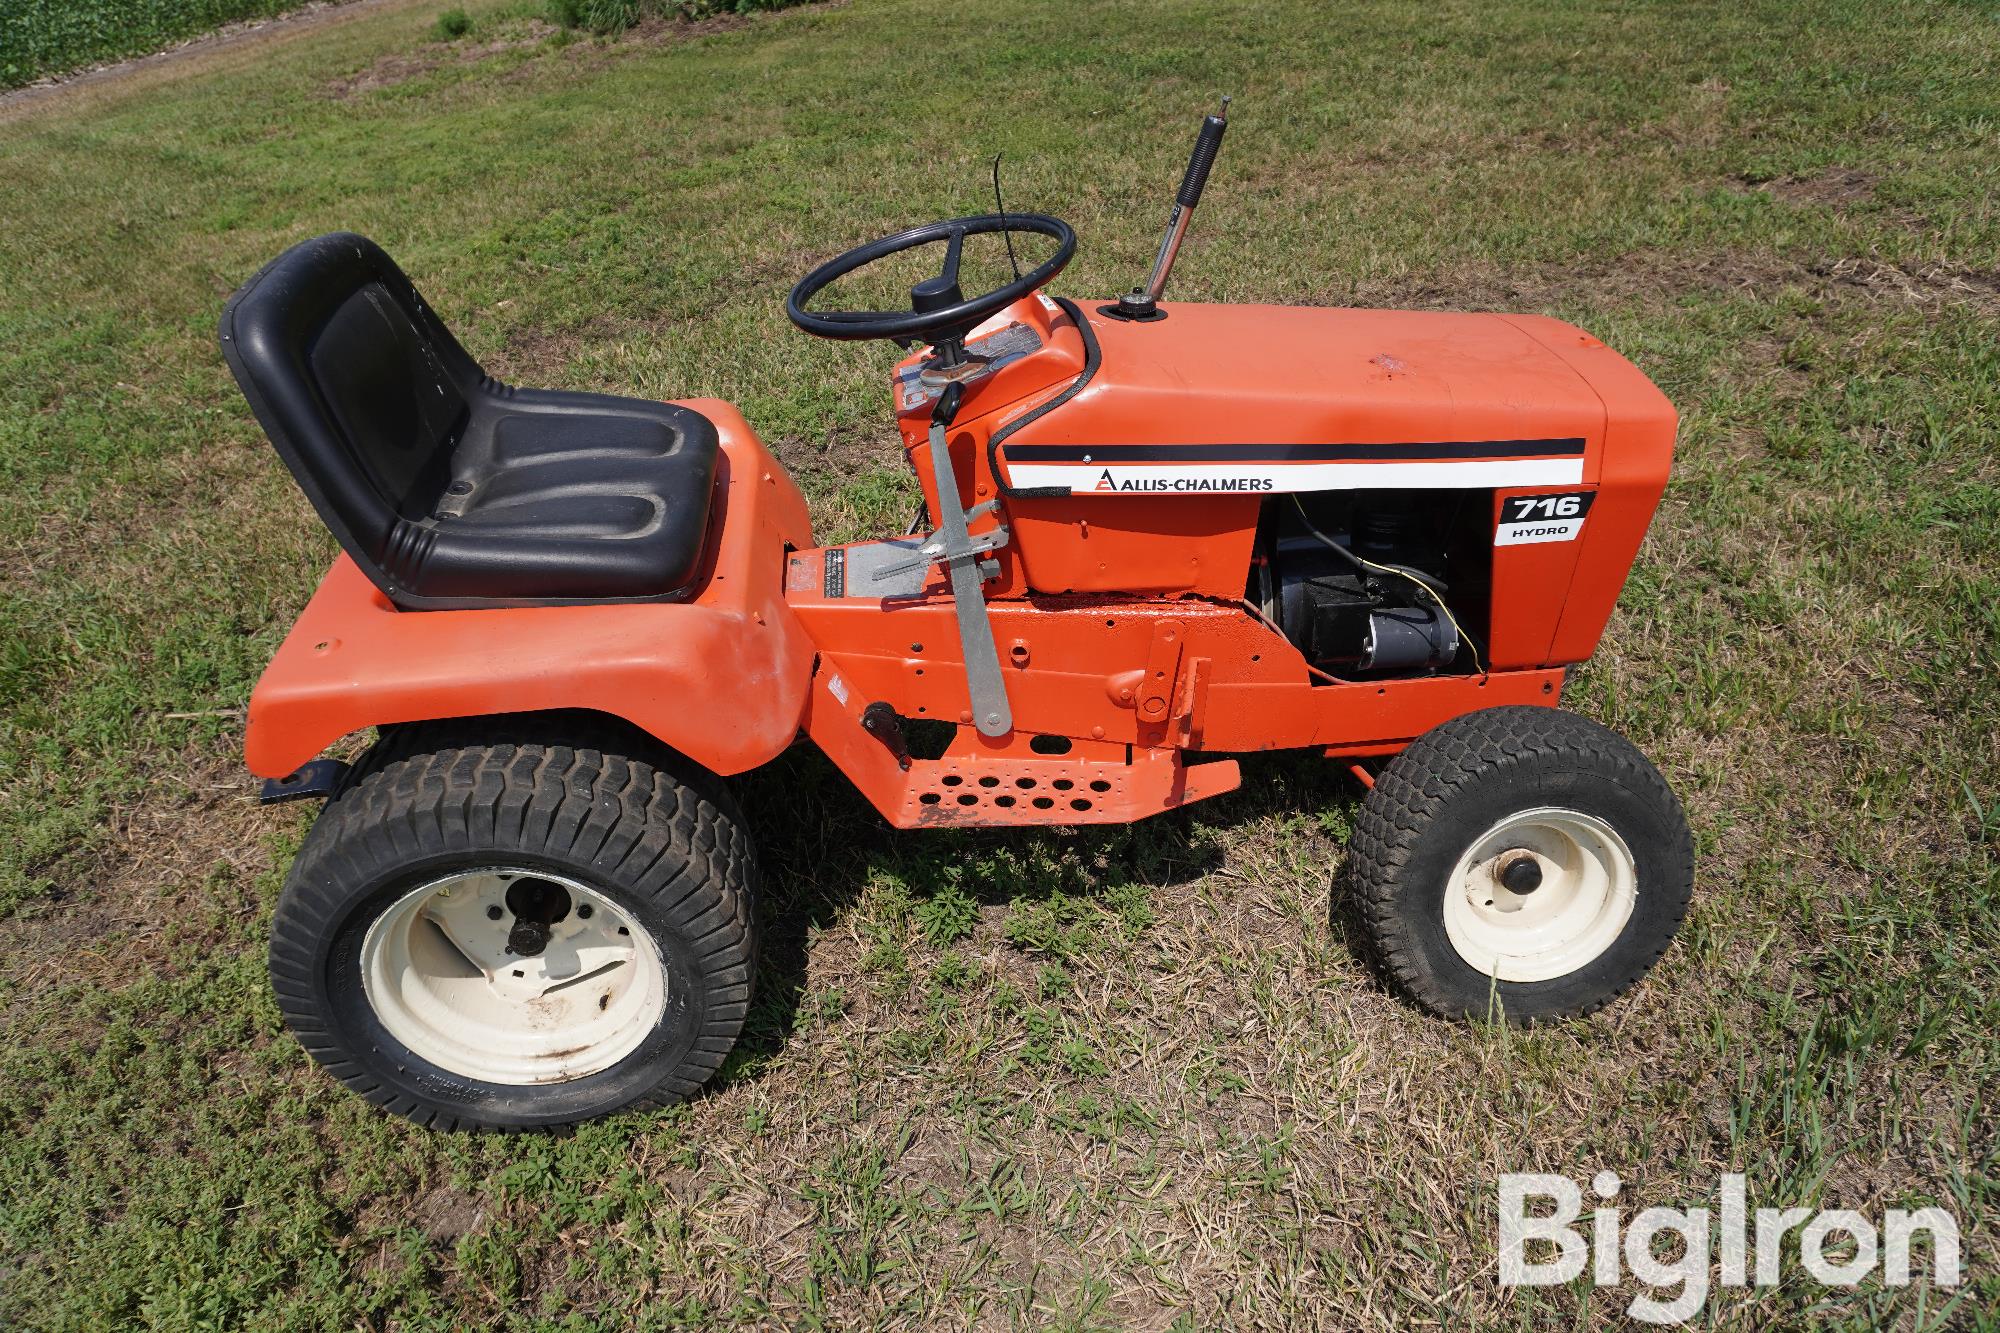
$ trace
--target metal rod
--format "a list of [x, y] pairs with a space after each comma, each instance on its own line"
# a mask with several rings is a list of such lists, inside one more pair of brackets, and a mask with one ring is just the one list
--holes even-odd
[[1143, 290], [1145, 302], [1156, 303], [1162, 296], [1184, 236], [1190, 222], [1193, 210], [1176, 203], [1173, 210], [1150, 276]]
[[939, 507], [939, 533], [945, 549], [943, 559], [951, 586], [973, 720], [979, 733], [990, 738], [1007, 735], [1012, 729], [1012, 715], [982, 585], [985, 580], [979, 568], [983, 555], [970, 540], [967, 514], [963, 508], [951, 459], [946, 422], [934, 415], [928, 434]]

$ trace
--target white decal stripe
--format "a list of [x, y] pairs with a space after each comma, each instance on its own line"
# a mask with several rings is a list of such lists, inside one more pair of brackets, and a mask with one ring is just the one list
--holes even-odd
[[1071, 464], [1014, 464], [1008, 470], [1009, 484], [1015, 488], [1061, 487], [1078, 494], [1111, 493], [1101, 485], [1107, 471], [1118, 494], [1213, 494], [1237, 491], [1256, 493], [1388, 488], [1403, 489], [1499, 488], [1580, 484], [1583, 478], [1582, 458], [1527, 459], [1360, 463]]

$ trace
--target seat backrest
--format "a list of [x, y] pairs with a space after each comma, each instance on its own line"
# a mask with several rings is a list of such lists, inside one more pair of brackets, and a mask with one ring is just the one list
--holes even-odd
[[379, 586], [391, 586], [382, 569], [399, 527], [428, 520], [450, 479], [451, 457], [468, 417], [468, 399], [484, 379], [482, 371], [427, 306], [398, 266], [374, 242], [353, 233], [334, 233], [296, 244], [246, 282], [226, 304], [219, 329], [224, 357], [261, 425], [334, 536]]

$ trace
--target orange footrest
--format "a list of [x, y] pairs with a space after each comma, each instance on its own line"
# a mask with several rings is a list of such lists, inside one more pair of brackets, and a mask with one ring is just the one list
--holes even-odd
[[953, 753], [936, 760], [915, 760], [909, 769], [902, 807], [895, 822], [900, 827], [1122, 824], [1237, 788], [1241, 776], [1235, 760], [1218, 760], [1190, 766], [1182, 763], [1179, 750], [1161, 749], [1137, 751], [1129, 762], [1067, 757], [973, 756]]

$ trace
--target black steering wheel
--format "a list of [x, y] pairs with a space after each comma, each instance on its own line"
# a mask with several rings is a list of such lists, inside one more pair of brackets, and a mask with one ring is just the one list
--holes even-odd
[[[962, 218], [915, 227], [847, 252], [814, 269], [791, 290], [786, 305], [788, 317], [801, 330], [821, 337], [850, 340], [877, 339], [955, 345], [986, 317], [1023, 298], [1055, 277], [1073, 257], [1077, 239], [1070, 225], [1049, 215], [1009, 213]], [[940, 241], [948, 242], [941, 273], [911, 286], [911, 312], [857, 311], [808, 312], [805, 304], [832, 282], [891, 255]], [[958, 284], [962, 247], [966, 236], [1007, 232], [1049, 236], [1058, 242], [1055, 254], [1035, 269], [990, 292], [967, 300]]]

